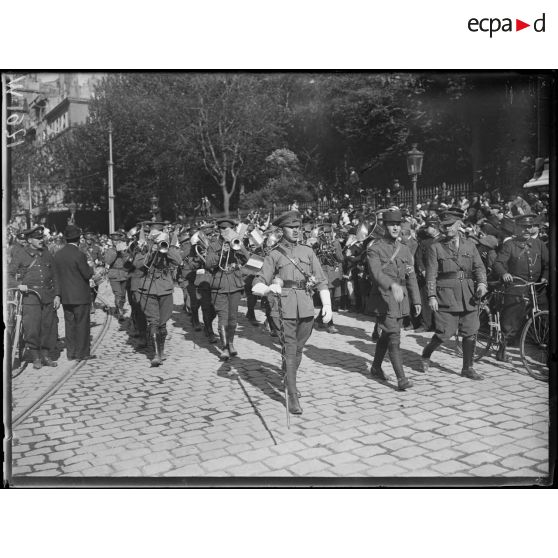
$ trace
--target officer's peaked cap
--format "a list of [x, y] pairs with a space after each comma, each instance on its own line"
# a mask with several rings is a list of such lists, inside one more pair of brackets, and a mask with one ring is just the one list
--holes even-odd
[[31, 228], [23, 231], [22, 234], [27, 238], [42, 238], [44, 235], [44, 227], [39, 225], [36, 226]]
[[402, 211], [398, 210], [390, 210], [383, 212], [382, 219], [383, 223], [386, 224], [392, 223], [399, 224], [403, 221]]
[[301, 218], [301, 214], [297, 211], [289, 211], [282, 214], [274, 220], [272, 224], [277, 227], [297, 227], [301, 226], [302, 219]]

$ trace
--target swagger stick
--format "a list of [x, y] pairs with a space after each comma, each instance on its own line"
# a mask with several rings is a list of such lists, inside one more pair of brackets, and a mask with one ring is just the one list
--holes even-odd
[[[287, 428], [290, 429], [290, 422], [289, 401], [288, 397], [287, 384], [285, 376], [286, 372], [286, 349], [284, 329], [281, 295], [282, 294], [277, 294], [279, 321], [279, 336], [281, 344], [281, 354], [283, 378], [285, 403], [286, 408]], [[283, 280], [279, 277], [275, 277], [272, 282], [273, 284], [277, 284], [282, 287], [283, 285]]]

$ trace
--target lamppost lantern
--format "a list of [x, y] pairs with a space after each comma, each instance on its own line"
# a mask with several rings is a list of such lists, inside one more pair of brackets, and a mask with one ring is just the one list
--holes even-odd
[[158, 205], [158, 197], [155, 195], [153, 195], [150, 200], [151, 201], [152, 221], [156, 221], [159, 208]]
[[411, 176], [416, 175], [420, 175], [422, 172], [422, 168], [424, 153], [418, 150], [417, 147], [418, 144], [414, 143], [411, 150], [407, 154], [407, 164], [408, 174]]
[[414, 143], [411, 150], [407, 153], [407, 169], [412, 181], [412, 215], [416, 218], [417, 204], [417, 181], [418, 177], [422, 172], [422, 168], [424, 153], [417, 149], [417, 144]]

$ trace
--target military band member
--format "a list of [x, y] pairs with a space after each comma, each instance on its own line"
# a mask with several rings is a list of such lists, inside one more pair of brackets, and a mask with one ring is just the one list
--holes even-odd
[[140, 302], [141, 308], [145, 314], [148, 336], [148, 341], [151, 346], [153, 354], [151, 361], [151, 366], [159, 366], [166, 357], [164, 352], [167, 333], [166, 323], [172, 315], [174, 282], [173, 275], [177, 268], [181, 263], [180, 251], [174, 246], [170, 245], [169, 237], [167, 233], [160, 231], [154, 235], [148, 253], [138, 252], [133, 261], [134, 268], [143, 269], [145, 273], [139, 284]]
[[495, 274], [503, 280], [506, 286], [505, 291], [503, 308], [501, 314], [501, 323], [504, 340], [497, 353], [497, 360], [508, 362], [506, 347], [514, 341], [524, 322], [527, 314], [527, 303], [523, 297], [527, 288], [519, 284], [513, 284], [515, 276], [529, 282], [548, 281], [549, 255], [547, 247], [540, 239], [531, 237], [535, 224], [536, 216], [528, 214], [515, 217], [517, 235], [504, 244], [496, 258], [493, 267]]
[[[302, 414], [302, 409], [298, 400], [296, 381], [297, 371], [300, 365], [304, 346], [312, 333], [314, 318], [313, 290], [318, 288], [322, 304], [322, 316], [325, 323], [329, 322], [332, 317], [331, 299], [327, 279], [312, 248], [298, 243], [301, 236], [301, 216], [296, 210], [281, 214], [272, 225], [283, 228], [283, 236], [280, 242], [265, 258], [262, 268], [254, 280], [253, 293], [259, 296], [271, 295], [273, 304], [272, 316], [282, 321], [284, 333], [285, 374], [289, 411], [293, 414]], [[281, 296], [282, 316], [280, 316], [276, 296]], [[282, 282], [282, 286], [273, 282], [278, 278]]]
[[124, 306], [126, 298], [126, 285], [128, 277], [128, 270], [123, 266], [128, 257], [125, 231], [116, 231], [110, 235], [111, 245], [107, 250], [104, 257], [105, 264], [108, 268], [107, 276], [114, 295], [116, 312], [119, 321], [124, 321]]
[[131, 315], [130, 315], [132, 326], [131, 336], [138, 338], [137, 348], [145, 348], [147, 345], [147, 324], [145, 315], [140, 300], [140, 286], [143, 282], [145, 275], [145, 270], [141, 264], [138, 268], [135, 262], [135, 258], [138, 253], [146, 253], [148, 247], [143, 232], [136, 234], [128, 253], [127, 259], [124, 262], [124, 267], [128, 273], [127, 287], [128, 298], [131, 308]]
[[[23, 294], [23, 312], [22, 319], [25, 342], [30, 351], [34, 369], [40, 369], [43, 365], [56, 367], [57, 363], [51, 360], [48, 353], [56, 347], [58, 328], [58, 320], [56, 312], [60, 305], [60, 286], [57, 269], [51, 254], [45, 247], [44, 240], [44, 228], [40, 225], [22, 232], [26, 240], [26, 245], [14, 250], [8, 269], [8, 279], [10, 288], [18, 288]], [[40, 299], [33, 293], [29, 289], [39, 292]]]
[[435, 334], [423, 351], [421, 360], [423, 371], [428, 371], [433, 351], [458, 332], [462, 337], [463, 357], [462, 376], [475, 380], [482, 380], [482, 376], [473, 369], [473, 360], [477, 334], [479, 327], [478, 300], [487, 293], [487, 280], [484, 266], [474, 243], [460, 232], [462, 221], [462, 211], [447, 211], [442, 217], [440, 225], [442, 235], [439, 241], [429, 245], [426, 257], [426, 281], [429, 305], [434, 314]]
[[233, 344], [237, 326], [238, 308], [244, 287], [244, 281], [241, 269], [250, 256], [248, 251], [240, 239], [234, 239], [235, 234], [233, 229], [236, 224], [232, 218], [222, 218], [217, 220], [217, 225], [219, 229], [219, 237], [211, 241], [207, 250], [205, 268], [210, 274], [209, 285], [211, 293], [211, 300], [218, 318], [218, 330], [221, 343], [220, 360], [226, 360], [238, 354]]
[[179, 274], [178, 281], [183, 293], [185, 311], [190, 311], [192, 328], [196, 331], [201, 331], [201, 325], [199, 319], [200, 300], [199, 300], [195, 283], [196, 275], [197, 270], [203, 267], [203, 262], [198, 256], [190, 241], [190, 234], [185, 230], [178, 238], [182, 263]]
[[420, 294], [414, 270], [414, 261], [408, 247], [398, 240], [401, 232], [402, 213], [397, 210], [383, 212], [383, 223], [386, 236], [370, 243], [367, 249], [367, 258], [371, 279], [371, 288], [369, 296], [369, 308], [372, 314], [377, 317], [377, 322], [380, 332], [370, 372], [372, 376], [385, 381], [387, 379], [381, 367], [386, 352], [388, 352], [398, 383], [398, 390], [404, 390], [413, 386], [405, 376], [400, 347], [400, 335], [403, 319], [410, 314], [412, 303], [415, 315], [421, 314]]

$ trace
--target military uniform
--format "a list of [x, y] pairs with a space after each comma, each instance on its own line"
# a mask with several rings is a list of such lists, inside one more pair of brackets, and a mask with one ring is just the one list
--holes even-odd
[[[513, 238], [503, 245], [494, 262], [493, 269], [495, 274], [501, 278], [508, 273], [529, 282], [538, 282], [543, 279], [548, 281], [549, 261], [549, 254], [546, 246], [539, 238], [530, 238], [525, 234]], [[501, 317], [501, 324], [504, 337], [504, 345], [499, 349], [498, 360], [506, 360], [505, 349], [507, 344], [516, 337], [525, 320], [528, 310], [527, 303], [523, 297], [527, 289], [519, 284], [507, 283], [505, 287], [505, 292]], [[518, 227], [525, 228], [533, 225], [534, 215], [523, 215], [515, 219]]]
[[[91, 233], [85, 233], [85, 240], [79, 245], [79, 249], [86, 255], [88, 261], [92, 267], [98, 266], [102, 263], [103, 257], [100, 246], [95, 242]], [[93, 313], [95, 309], [94, 303], [98, 293], [98, 288], [93, 281], [90, 283], [91, 291], [91, 297], [92, 301], [91, 306], [91, 312]]]
[[[179, 250], [174, 246], [169, 246], [167, 254], [159, 251], [157, 237], [155, 242], [148, 253], [137, 253], [133, 260], [133, 267], [144, 270], [144, 276], [138, 281], [139, 303], [145, 315], [149, 342], [154, 350], [154, 355], [150, 363], [154, 366], [158, 366], [165, 358], [164, 350], [167, 334], [166, 323], [172, 316], [174, 283], [173, 274], [178, 267], [182, 263]], [[168, 244], [168, 236], [161, 233], [160, 239], [164, 236]]]
[[128, 260], [129, 255], [127, 249], [117, 250], [117, 244], [125, 242], [127, 236], [122, 232], [117, 232], [110, 235], [114, 245], [108, 248], [104, 256], [104, 262], [108, 269], [107, 277], [114, 295], [116, 311], [119, 320], [124, 319], [124, 306], [126, 298], [126, 285], [128, 277], [128, 270], [124, 267], [124, 263]]
[[[25, 285], [39, 294], [40, 299], [32, 292], [23, 292], [23, 312], [22, 317], [24, 340], [31, 353], [35, 368], [39, 368], [44, 364], [56, 367], [56, 363], [50, 360], [48, 352], [56, 348], [58, 332], [58, 320], [55, 307], [55, 297], [59, 305], [60, 289], [58, 272], [51, 254], [46, 247], [36, 249], [29, 244], [13, 251], [11, 260], [8, 267], [8, 283], [10, 288], [14, 288], [20, 285]], [[27, 237], [42, 238], [43, 234], [43, 227], [35, 227], [24, 232]]]
[[[280, 296], [282, 315], [279, 315], [279, 306], [276, 295], [269, 297], [272, 302], [271, 316], [283, 324], [284, 338], [284, 369], [291, 413], [299, 414], [302, 412], [298, 400], [296, 386], [296, 374], [301, 362], [303, 349], [312, 332], [314, 318], [313, 289], [325, 292], [324, 298], [329, 299], [328, 282], [313, 248], [296, 243], [283, 238], [273, 250], [265, 257], [263, 265], [254, 282], [254, 291], [257, 295], [261, 290], [260, 284], [269, 285], [278, 277], [282, 283]], [[301, 227], [300, 214], [294, 211], [283, 214], [272, 223], [278, 227]], [[307, 287], [308, 277], [313, 277], [313, 286]]]
[[[210, 241], [206, 255], [205, 268], [209, 273], [208, 284], [211, 295], [211, 300], [218, 318], [218, 330], [221, 343], [221, 359], [225, 360], [237, 354], [233, 344], [237, 325], [239, 303], [245, 287], [241, 268], [251, 256], [242, 243], [239, 250], [233, 250], [228, 242], [221, 238]], [[221, 229], [232, 228], [236, 223], [232, 220], [227, 218], [217, 219], [217, 224]]]
[[[444, 342], [450, 339], [457, 331], [462, 336], [463, 352], [463, 364], [462, 375], [474, 379], [483, 379], [472, 369], [474, 351], [479, 324], [477, 292], [481, 286], [485, 293], [487, 281], [485, 268], [474, 243], [458, 232], [454, 238], [448, 235], [441, 236], [439, 241], [431, 244], [428, 249], [426, 257], [426, 281], [428, 297], [436, 299], [438, 303], [438, 311], [434, 312], [434, 318], [436, 333], [422, 353], [423, 370], [427, 370], [432, 352]], [[455, 227], [461, 220], [461, 212], [448, 211], [443, 217], [441, 224], [445, 227]]]
[[[371, 281], [371, 289], [369, 295], [369, 309], [372, 315], [377, 317], [378, 327], [381, 333], [377, 343], [371, 371], [371, 375], [385, 380], [385, 375], [381, 367], [386, 352], [388, 352], [393, 368], [398, 380], [399, 389], [405, 389], [411, 386], [410, 382], [406, 379], [403, 367], [400, 348], [400, 333], [404, 317], [409, 316], [411, 311], [410, 304], [420, 305], [420, 294], [415, 274], [413, 258], [408, 247], [391, 236], [386, 229], [386, 237], [371, 242], [367, 249], [367, 259]], [[400, 224], [402, 219], [401, 211], [389, 211], [384, 213], [383, 220], [385, 225]], [[403, 297], [402, 301], [397, 301], [392, 287], [393, 283], [399, 285], [403, 290]]]
[[198, 298], [195, 282], [197, 270], [203, 267], [203, 263], [198, 256], [189, 240], [189, 236], [179, 238], [180, 244], [180, 252], [182, 263], [178, 278], [178, 282], [183, 292], [185, 310], [189, 309], [191, 313], [191, 321], [193, 328], [199, 332], [201, 328], [199, 318], [200, 301]]

